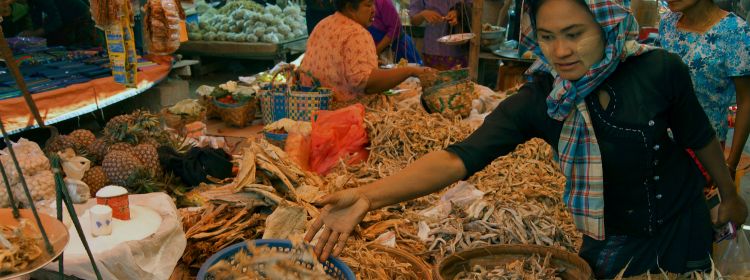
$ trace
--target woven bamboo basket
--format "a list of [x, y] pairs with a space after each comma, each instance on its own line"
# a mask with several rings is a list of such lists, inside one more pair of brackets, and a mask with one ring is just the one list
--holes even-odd
[[206, 118], [209, 119], [220, 119], [221, 117], [219, 113], [219, 111], [217, 107], [214, 103], [214, 98], [210, 96], [201, 96], [200, 101], [202, 105], [206, 108]]
[[516, 260], [529, 258], [535, 254], [543, 256], [550, 252], [551, 256], [550, 264], [557, 268], [565, 268], [560, 276], [564, 280], [588, 280], [593, 279], [591, 268], [583, 259], [573, 253], [551, 247], [535, 245], [492, 245], [467, 250], [451, 255], [442, 260], [436, 268], [436, 275], [438, 280], [453, 280], [457, 274], [464, 271], [470, 271], [476, 265], [478, 265], [490, 268], [512, 262]]
[[249, 101], [241, 103], [233, 104], [228, 104], [219, 102], [214, 99], [213, 103], [216, 107], [221, 118], [224, 123], [230, 126], [239, 127], [244, 127], [248, 125], [253, 121], [255, 117], [256, 103], [254, 99]]
[[423, 92], [421, 99], [423, 106], [428, 113], [439, 113], [450, 118], [457, 116], [464, 118], [470, 115], [472, 108], [472, 101], [475, 97], [474, 90], [474, 84], [468, 80], [464, 80], [432, 87]]
[[411, 265], [411, 269], [420, 279], [425, 280], [433, 280], [434, 278], [432, 269], [421, 259], [408, 252], [401, 249], [388, 247], [376, 244], [369, 244], [368, 247], [375, 250], [382, 251], [387, 253], [393, 257], [398, 261], [403, 263], [407, 263]]
[[205, 109], [199, 116], [191, 116], [174, 114], [169, 112], [168, 108], [163, 108], [160, 113], [164, 122], [167, 127], [180, 131], [188, 124], [193, 122], [200, 121], [205, 121], [207, 116]]

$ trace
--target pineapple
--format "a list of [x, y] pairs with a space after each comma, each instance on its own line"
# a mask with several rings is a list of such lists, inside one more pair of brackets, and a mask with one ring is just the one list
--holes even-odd
[[98, 190], [107, 185], [109, 181], [102, 167], [103, 166], [94, 166], [85, 173], [82, 181], [88, 185], [90, 190], [91, 197], [95, 197]]
[[107, 153], [114, 151], [122, 151], [127, 152], [127, 153], [132, 155], [134, 154], [134, 150], [132, 145], [128, 143], [122, 142], [118, 143], [116, 143], [108, 147]]
[[96, 139], [96, 137], [93, 132], [90, 131], [85, 129], [79, 129], [70, 133], [69, 136], [73, 139], [76, 144], [77, 149], [87, 149], [89, 145], [91, 145]]
[[127, 179], [138, 170], [143, 168], [142, 163], [133, 155], [124, 151], [116, 150], [114, 151], [110, 151], [104, 158], [102, 165], [103, 170], [111, 182], [117, 185], [127, 187]]
[[75, 149], [77, 146], [75, 141], [73, 137], [65, 135], [59, 135], [48, 140], [45, 146], [45, 151], [55, 153], [64, 150], [68, 148]]
[[158, 116], [147, 111], [139, 110], [135, 110], [131, 115], [133, 118], [133, 122], [135, 126], [147, 131], [151, 132], [153, 131], [157, 131], [161, 130], [161, 124], [160, 119]]
[[116, 142], [127, 142], [131, 144], [135, 144], [139, 142], [139, 138], [142, 134], [142, 130], [137, 127], [131, 123], [119, 123], [111, 127], [105, 128], [105, 135], [113, 141]]
[[105, 131], [109, 131], [123, 124], [127, 125], [133, 122], [134, 118], [132, 115], [128, 114], [123, 114], [125, 115], [119, 115], [114, 117], [108, 121], [105, 127]]
[[99, 138], [101, 139], [97, 139], [88, 145], [87, 149], [89, 158], [93, 163], [97, 164], [101, 163], [109, 148], [109, 144], [105, 139]]
[[139, 159], [146, 169], [150, 171], [155, 175], [161, 173], [161, 168], [159, 160], [159, 156], [156, 147], [150, 144], [140, 144], [134, 147], [134, 153], [135, 157]]

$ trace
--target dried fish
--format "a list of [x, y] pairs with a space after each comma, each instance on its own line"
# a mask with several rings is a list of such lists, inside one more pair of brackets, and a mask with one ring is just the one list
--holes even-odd
[[230, 206], [226, 204], [218, 204], [210, 203], [203, 208], [193, 211], [186, 209], [181, 209], [183, 226], [188, 242], [181, 261], [189, 267], [199, 267], [208, 257], [227, 246], [240, 241], [260, 238], [264, 229], [264, 222], [267, 216], [258, 212], [253, 208], [238, 206]]
[[411, 263], [400, 260], [387, 252], [370, 247], [362, 240], [354, 240], [349, 242], [340, 257], [342, 261], [348, 265], [354, 272], [357, 279], [390, 279], [399, 280], [424, 279], [417, 274]]
[[314, 257], [311, 246], [296, 245], [290, 250], [286, 249], [274, 248], [267, 246], [256, 246], [251, 243], [247, 243], [247, 250], [243, 249], [238, 252], [229, 260], [222, 260], [215, 264], [209, 269], [206, 279], [271, 279], [275, 280], [298, 279], [333, 279], [326, 274], [322, 265]]
[[[519, 146], [513, 153], [495, 160], [492, 164], [472, 177], [467, 181], [486, 193], [483, 198], [465, 209], [454, 206], [448, 218], [437, 220], [429, 220], [418, 213], [437, 204], [442, 193], [434, 194], [390, 208], [376, 211], [368, 215], [361, 225], [364, 229], [358, 233], [367, 241], [371, 241], [384, 231], [393, 228], [396, 233], [396, 242], [398, 247], [417, 254], [429, 263], [435, 264], [447, 255], [467, 249], [494, 244], [535, 244], [559, 247], [574, 252], [580, 247], [581, 238], [561, 200], [565, 180], [553, 159], [551, 147], [538, 138]], [[468, 124], [438, 115], [429, 115], [417, 107], [395, 110], [393, 104], [387, 100], [379, 99], [380, 107], [368, 112], [366, 122], [371, 139], [370, 158], [363, 164], [352, 166], [342, 165], [326, 177], [328, 183], [324, 191], [330, 192], [363, 185], [393, 174], [427, 153], [442, 149], [467, 137], [473, 130]], [[357, 262], [374, 257], [350, 258], [348, 263], [357, 274], [373, 269], [373, 265], [361, 265]], [[420, 221], [427, 227], [424, 238], [420, 237]], [[377, 278], [380, 274], [370, 271], [369, 276]], [[406, 220], [390, 228], [389, 223]]]
[[30, 225], [26, 219], [21, 219], [18, 226], [0, 225], [0, 236], [3, 241], [0, 245], [0, 276], [14, 273], [22, 271], [28, 268], [33, 261], [45, 254], [41, 246], [41, 236], [34, 226]]
[[558, 280], [563, 279], [558, 276], [562, 271], [551, 266], [550, 261], [551, 254], [548, 254], [542, 259], [540, 255], [535, 254], [529, 258], [514, 260], [503, 265], [494, 267], [489, 269], [480, 265], [475, 265], [471, 271], [466, 271], [458, 273], [453, 279], [458, 280], [521, 280], [553, 279]]
[[263, 235], [263, 239], [301, 239], [305, 229], [305, 224], [307, 220], [307, 212], [303, 207], [286, 203], [277, 207], [274, 211], [266, 220], [266, 229]]

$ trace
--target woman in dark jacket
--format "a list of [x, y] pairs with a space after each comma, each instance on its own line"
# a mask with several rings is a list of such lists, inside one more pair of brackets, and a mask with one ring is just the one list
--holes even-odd
[[718, 187], [722, 198], [715, 225], [742, 224], [747, 216], [747, 208], [734, 185], [714, 131], [693, 92], [689, 70], [677, 55], [636, 43], [638, 27], [632, 14], [613, 0], [531, 0], [530, 5], [533, 33], [524, 40], [541, 58], [529, 69], [535, 72], [535, 78], [501, 103], [478, 130], [466, 139], [443, 150], [430, 153], [396, 174], [369, 185], [337, 192], [321, 199], [322, 211], [306, 235], [307, 241], [320, 231], [316, 252], [324, 259], [341, 251], [351, 232], [368, 211], [438, 191], [454, 182], [470, 176], [532, 138], [542, 138], [555, 149], [566, 183], [562, 197], [577, 229], [585, 235], [579, 253], [591, 266], [597, 278], [612, 278], [625, 268], [625, 277], [660, 271], [683, 273], [710, 268], [713, 237], [712, 221], [702, 191], [707, 182], [685, 149], [692, 148]]

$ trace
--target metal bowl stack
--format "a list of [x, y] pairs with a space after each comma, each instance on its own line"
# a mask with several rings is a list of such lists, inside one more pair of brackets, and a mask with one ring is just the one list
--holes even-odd
[[481, 34], [481, 49], [488, 51], [492, 51], [499, 48], [499, 47], [505, 40], [506, 28], [497, 26], [493, 26], [488, 24], [483, 25], [483, 30]]

